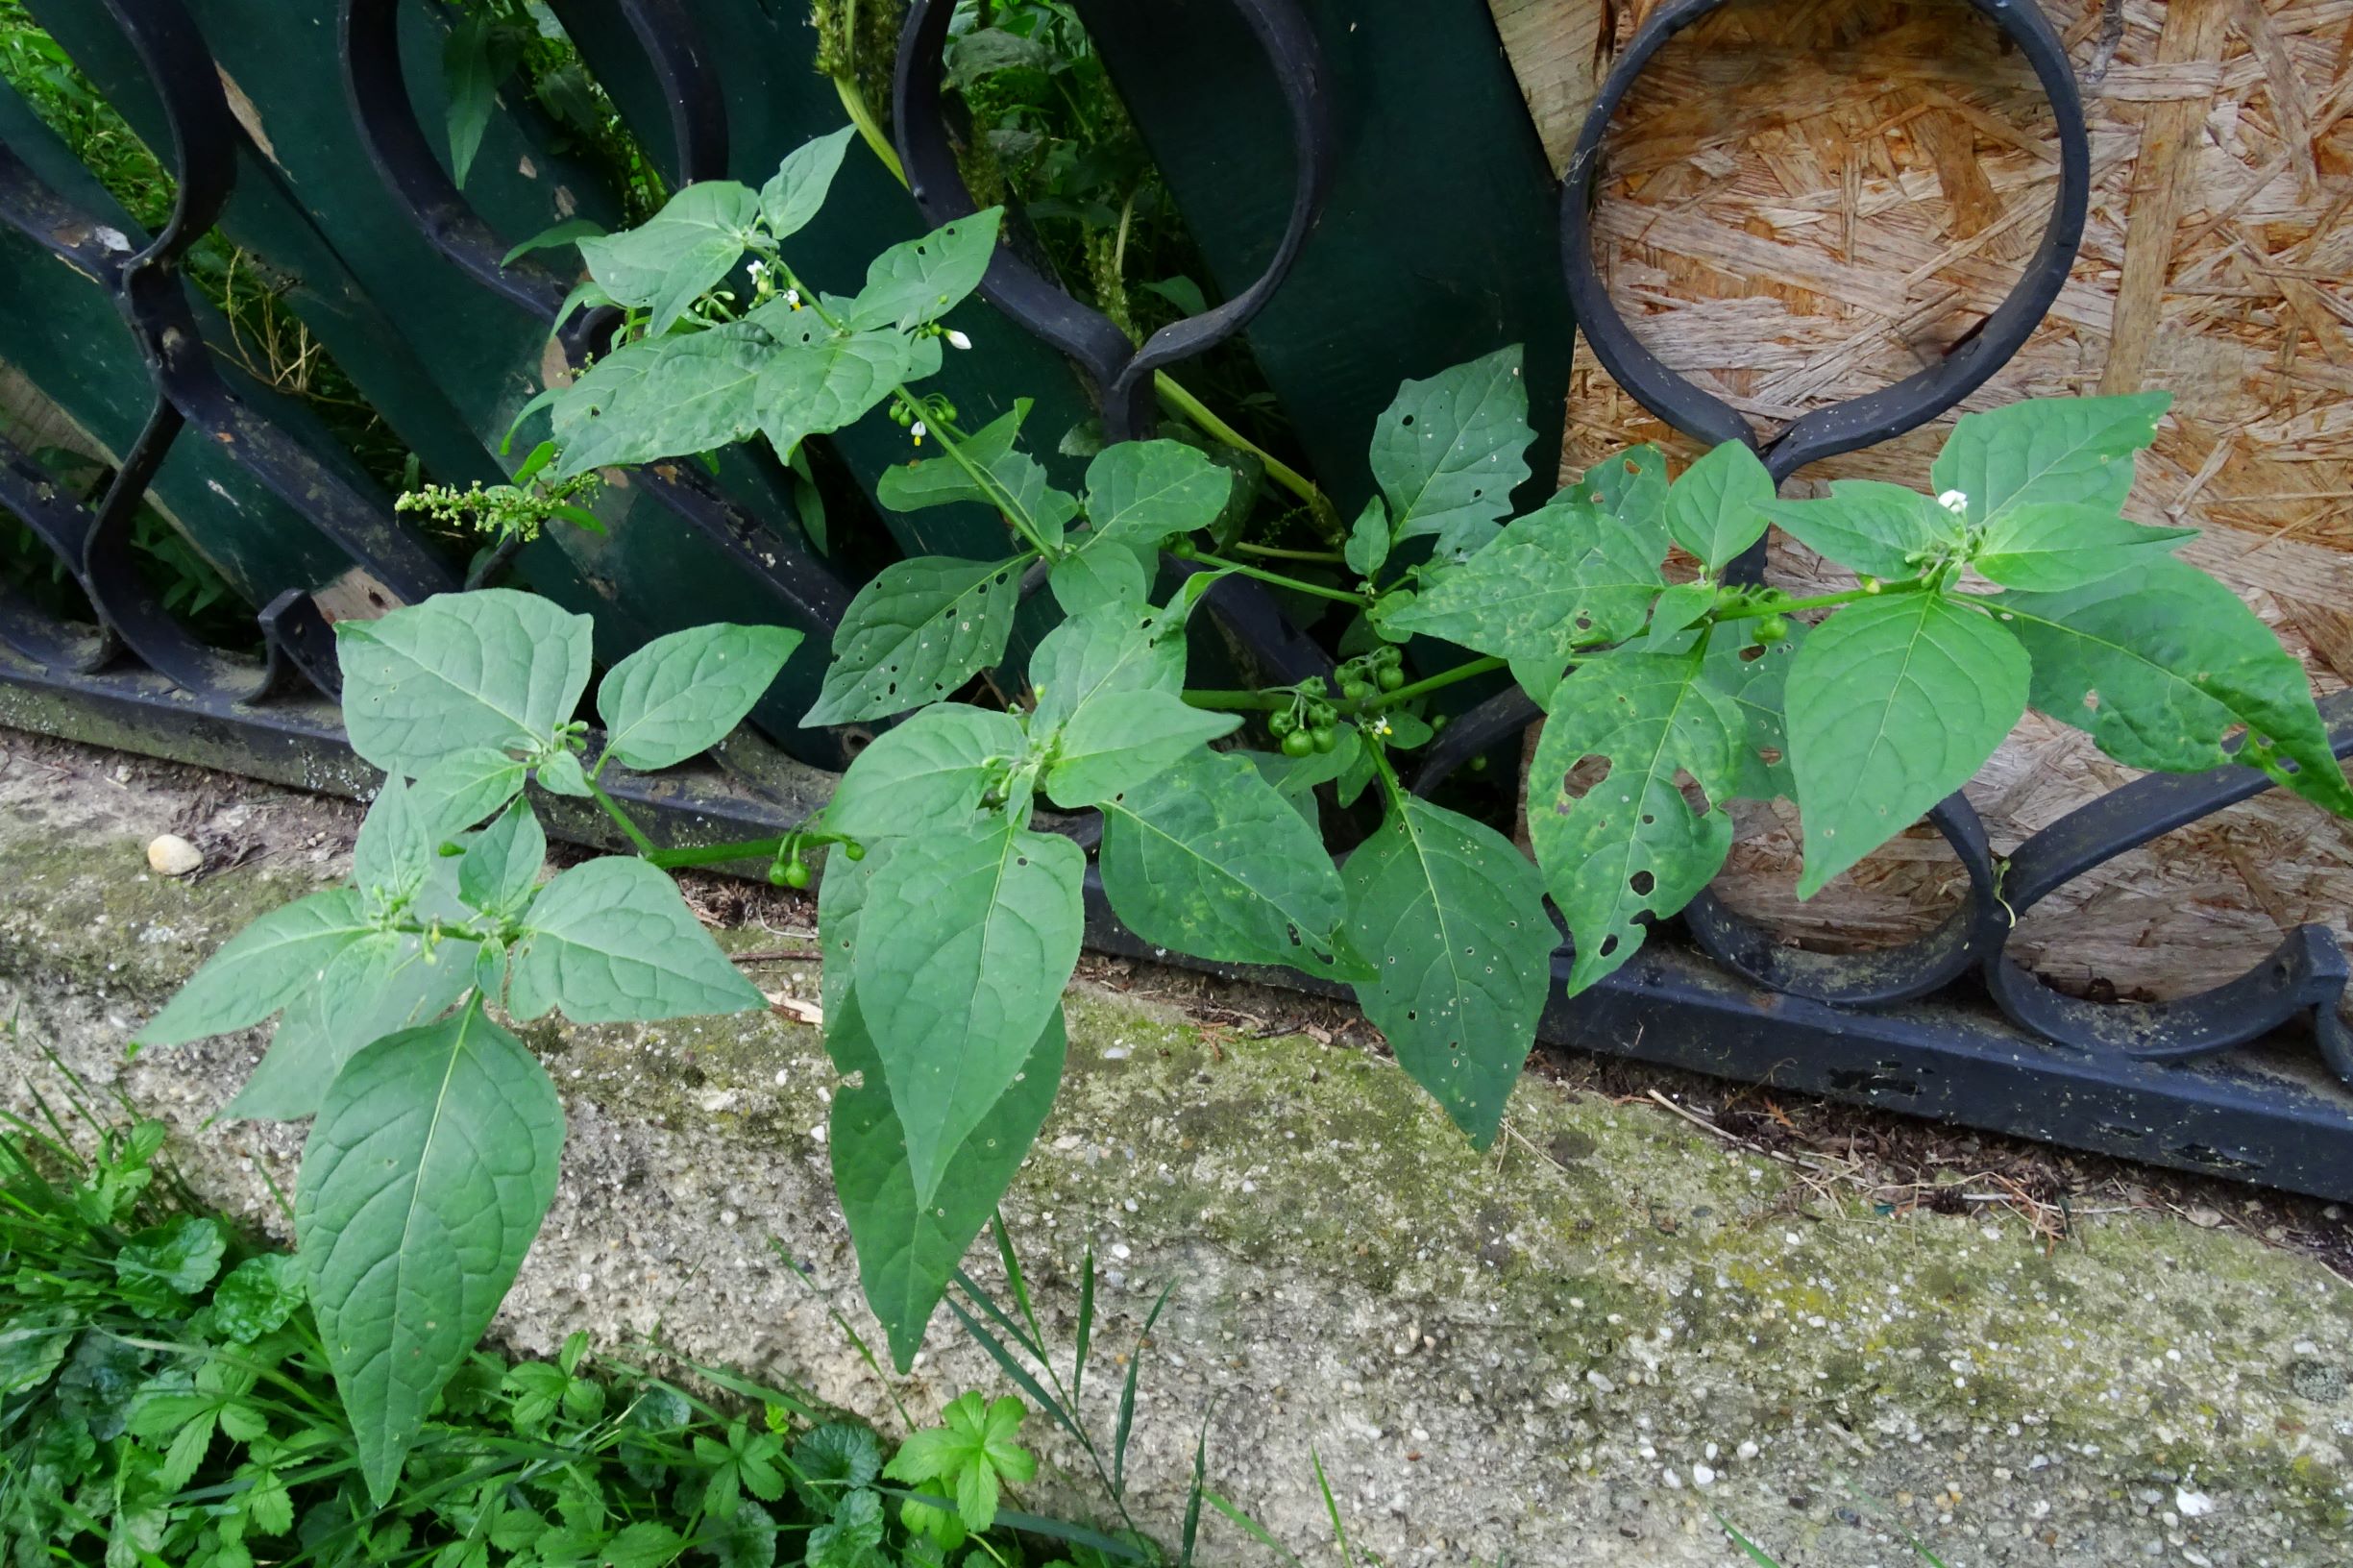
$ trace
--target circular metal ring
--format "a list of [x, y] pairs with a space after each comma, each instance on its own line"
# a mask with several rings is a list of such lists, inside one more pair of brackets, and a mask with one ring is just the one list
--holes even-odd
[[2080, 242], [2090, 194], [2090, 152], [2080, 92], [2061, 37], [2032, 0], [1970, 0], [2027, 60], [2055, 113], [2060, 156], [2058, 191], [2039, 245], [2011, 294], [1936, 364], [1875, 392], [1808, 412], [1771, 441], [1761, 441], [1743, 414], [1661, 361], [1637, 338], [1608, 296], [1594, 257], [1592, 221], [1603, 139], [1615, 112], [1654, 57], [1676, 34], [1729, 4], [1731, 0], [1672, 0], [1646, 18], [1613, 66], [1583, 124], [1562, 184], [1561, 252], [1574, 316], [1604, 368], [1643, 406], [1687, 435], [1715, 444], [1739, 440], [1756, 448], [1777, 483], [1812, 461], [1880, 442], [1910, 430], [1955, 406], [2017, 354], [2066, 282]]

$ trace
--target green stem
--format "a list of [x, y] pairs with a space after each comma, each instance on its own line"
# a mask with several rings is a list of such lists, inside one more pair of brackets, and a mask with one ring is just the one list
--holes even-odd
[[1374, 765], [1393, 810], [1402, 812], [1405, 798], [1404, 789], [1385, 754], [1385, 747], [1366, 736], [1363, 742], [1367, 753]]
[[1266, 693], [1244, 690], [1186, 690], [1180, 695], [1187, 705], [1215, 711], [1272, 711], [1290, 706], [1294, 699], [1291, 693]]
[[863, 139], [895, 179], [904, 186], [908, 184], [901, 160], [852, 75], [837, 75], [832, 78], [844, 107]]
[[787, 842], [788, 834], [770, 838], [651, 851], [643, 857], [657, 869], [670, 870], [693, 868], [753, 860], [772, 860]]
[[1241, 434], [1164, 371], [1155, 371], [1155, 389], [1164, 403], [1185, 416], [1214, 440], [1259, 458], [1268, 478], [1306, 502], [1320, 530], [1336, 542], [1343, 536], [1343, 528], [1334, 504], [1311, 481]]
[[621, 808], [616, 800], [593, 778], [583, 776], [593, 797], [622, 829], [626, 837], [641, 855], [652, 856], [661, 853], [655, 845]]
[[1506, 667], [1507, 661], [1500, 657], [1483, 656], [1439, 674], [1367, 699], [1361, 706], [1361, 712], [1377, 712], [1399, 705], [1434, 691]]
[[1273, 585], [1363, 608], [1368, 607], [1370, 600], [1362, 594], [1353, 591], [1336, 589], [1278, 574], [1206, 552], [1196, 551], [1190, 558], [1212, 567], [1231, 571]]
[[1238, 552], [1266, 558], [1291, 560], [1320, 564], [1344, 564], [1345, 556], [1336, 551], [1294, 550], [1239, 541], [1230, 548]]
[[1931, 585], [1925, 576], [1882, 583], [1874, 588], [1862, 588], [1801, 599], [1781, 599], [1713, 611], [1708, 618], [1713, 623], [1723, 623], [1841, 605], [1871, 598], [1924, 591]]

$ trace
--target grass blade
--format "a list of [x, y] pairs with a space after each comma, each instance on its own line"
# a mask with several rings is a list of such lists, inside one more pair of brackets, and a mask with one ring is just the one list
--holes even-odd
[[1004, 1372], [1084, 1447], [1088, 1445], [1088, 1439], [1071, 1415], [987, 1328], [951, 1295], [946, 1302], [966, 1330], [991, 1356]]
[[1084, 1376], [1088, 1363], [1094, 1314], [1095, 1269], [1091, 1244], [1084, 1256], [1081, 1289], [1076, 1327], [1074, 1366], [1071, 1386], [1071, 1402], [1075, 1406], [1081, 1402]]
[[1192, 1476], [1189, 1486], [1181, 1537], [1181, 1548], [1178, 1568], [1191, 1568], [1205, 1489], [1206, 1436], [1214, 1407], [1213, 1399], [1205, 1413], [1197, 1441]]
[[952, 1277], [957, 1286], [1008, 1335], [1043, 1367], [1047, 1362], [1042, 1343], [1035, 1339], [994, 1302], [988, 1292], [963, 1269], [959, 1267]]
[[1344, 1561], [1352, 1568], [1357, 1568], [1357, 1561], [1347, 1537], [1340, 1512], [1321, 1463], [1319, 1452], [1311, 1447], [1311, 1453], [1315, 1478], [1329, 1515]]
[[1203, 1496], [1208, 1503], [1257, 1543], [1275, 1553], [1291, 1568], [1305, 1568], [1299, 1558], [1271, 1535], [1263, 1527], [1213, 1489], [1205, 1489]]
[[1714, 1515], [1722, 1528], [1752, 1560], [1763, 1568], [1780, 1568], [1778, 1564], [1720, 1513]]
[[1140, 1371], [1150, 1334], [1176, 1283], [1172, 1280], [1163, 1289], [1139, 1335], [1136, 1350], [1130, 1360], [1117, 1414], [1115, 1434], [1113, 1471], [1113, 1489], [1115, 1501], [1124, 1501], [1124, 1460], [1131, 1435]]

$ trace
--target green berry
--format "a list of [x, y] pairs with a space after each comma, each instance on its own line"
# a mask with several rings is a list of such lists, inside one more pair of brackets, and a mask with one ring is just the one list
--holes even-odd
[[1342, 696], [1352, 702], [1360, 702], [1370, 698], [1374, 693], [1374, 688], [1362, 680], [1351, 679], [1342, 684]]
[[1376, 681], [1383, 692], [1395, 692], [1407, 684], [1402, 670], [1393, 665], [1385, 665], [1379, 671]]
[[1282, 738], [1282, 750], [1287, 757], [1300, 758], [1308, 755], [1314, 749], [1311, 731], [1295, 729]]
[[796, 889], [805, 889], [811, 881], [811, 873], [807, 864], [796, 857], [783, 870], [781, 878], [783, 885]]
[[854, 863], [865, 859], [866, 850], [863, 845], [854, 841], [846, 841], [842, 846], [846, 858]]
[[1336, 729], [1329, 724], [1319, 724], [1309, 732], [1313, 749], [1319, 753], [1330, 753], [1335, 750], [1337, 743]]
[[1271, 732], [1279, 738], [1287, 736], [1296, 729], [1297, 722], [1295, 714], [1287, 709], [1274, 713], [1268, 721], [1268, 726]]
[[1450, 716], [1442, 711], [1430, 716], [1427, 722], [1434, 734], [1443, 730], [1450, 721]]
[[1790, 628], [1788, 621], [1777, 613], [1761, 618], [1756, 627], [1756, 641], [1762, 645], [1777, 644], [1788, 637]]
[[1483, 772], [1487, 767], [1487, 759], [1484, 753], [1472, 758], [1469, 765], [1470, 771], [1474, 772]]

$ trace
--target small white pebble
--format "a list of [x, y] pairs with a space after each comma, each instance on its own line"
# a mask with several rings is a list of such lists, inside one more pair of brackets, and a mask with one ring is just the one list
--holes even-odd
[[203, 854], [187, 840], [175, 834], [162, 834], [154, 839], [146, 845], [146, 856], [151, 869], [159, 874], [177, 877], [189, 874], [203, 867]]
[[1712, 1484], [1716, 1478], [1716, 1473], [1711, 1467], [1703, 1463], [1697, 1463], [1692, 1468], [1692, 1480], [1697, 1486], [1704, 1488]]

